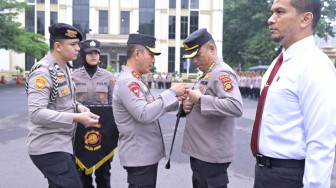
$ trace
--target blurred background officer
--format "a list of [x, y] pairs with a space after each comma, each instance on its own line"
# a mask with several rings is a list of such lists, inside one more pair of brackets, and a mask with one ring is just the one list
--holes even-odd
[[[96, 104], [112, 104], [112, 97], [114, 85], [113, 80], [113, 75], [109, 72], [102, 68], [98, 67], [100, 56], [100, 42], [96, 40], [87, 40], [80, 43], [80, 60], [83, 65], [82, 67], [73, 72], [73, 77], [76, 87], [76, 93], [77, 101], [85, 105]], [[96, 181], [97, 187], [110, 187], [110, 178], [111, 160], [108, 160], [95, 170]], [[93, 187], [91, 174], [87, 175], [82, 171], [80, 173], [82, 182], [84, 187]], [[105, 132], [104, 136], [109, 136], [109, 134]]]
[[258, 161], [255, 167], [255, 188], [284, 188], [296, 188], [300, 187], [311, 188], [329, 188], [335, 154], [336, 134], [336, 116], [332, 113], [336, 112], [336, 102], [335, 98], [336, 88], [336, 74], [334, 66], [330, 60], [315, 44], [313, 36], [313, 31], [317, 24], [321, 15], [321, 0], [275, 0], [271, 8], [271, 16], [268, 21], [272, 39], [283, 46], [283, 51], [279, 56], [270, 66], [262, 80], [262, 91], [259, 102], [252, 134], [251, 145], [252, 152]]
[[[99, 117], [90, 112], [89, 109], [77, 103], [75, 99], [75, 91], [71, 75], [67, 66], [67, 62], [76, 59], [80, 49], [78, 44], [82, 37], [80, 31], [69, 25], [62, 23], [57, 23], [49, 26], [50, 38], [50, 52], [32, 68], [31, 72], [27, 79], [28, 108], [30, 119], [28, 127], [29, 131], [27, 142], [28, 152], [33, 162], [44, 175], [48, 179], [49, 187], [82, 187], [80, 179], [74, 163], [73, 150], [73, 139], [76, 126], [75, 122], [79, 122], [86, 126], [91, 126], [97, 124]], [[77, 112], [81, 112], [76, 114], [76, 107], [77, 105]]]
[[235, 72], [217, 56], [217, 50], [213, 38], [204, 27], [192, 33], [184, 42], [186, 53], [182, 58], [191, 58], [192, 61], [204, 74], [198, 79], [193, 88], [195, 90], [188, 90], [188, 95], [189, 99], [184, 101], [183, 110], [187, 113], [185, 130], [183, 139], [182, 152], [190, 156], [191, 169], [193, 170], [192, 183], [194, 188], [227, 188], [228, 181], [227, 169], [234, 158], [235, 148], [235, 125], [236, 127], [235, 117], [241, 117], [243, 109], [242, 100]]
[[163, 138], [158, 118], [168, 111], [176, 110], [178, 107], [178, 98], [184, 94], [187, 88], [186, 84], [178, 84], [174, 86], [169, 90], [162, 92], [156, 101], [145, 83], [141, 78], [141, 75], [148, 73], [155, 62], [154, 55], [162, 54], [155, 47], [155, 38], [149, 35], [137, 34], [130, 34], [127, 44], [127, 64], [123, 67], [115, 86], [113, 97], [113, 111], [119, 133], [119, 139], [118, 143], [120, 162], [123, 167], [127, 170], [128, 176], [127, 180], [129, 184], [129, 188], [152, 188], [156, 187], [157, 171], [158, 163], [165, 155], [165, 151]]

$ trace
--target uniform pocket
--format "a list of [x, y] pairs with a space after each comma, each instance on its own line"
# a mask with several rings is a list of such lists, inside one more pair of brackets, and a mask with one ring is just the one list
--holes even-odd
[[96, 88], [97, 92], [96, 101], [101, 103], [102, 104], [106, 104], [108, 103], [107, 99], [108, 89], [107, 87], [98, 87]]

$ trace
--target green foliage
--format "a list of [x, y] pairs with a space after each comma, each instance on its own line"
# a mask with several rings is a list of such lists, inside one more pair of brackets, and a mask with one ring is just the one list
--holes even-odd
[[25, 70], [19, 66], [15, 66], [15, 70], [19, 71], [22, 75], [23, 72]]
[[154, 66], [152, 66], [150, 71], [153, 73], [155, 73], [157, 68]]
[[106, 70], [114, 74], [116, 71], [114, 68], [113, 69], [111, 65], [108, 65], [106, 68]]
[[22, 27], [21, 23], [14, 21], [20, 12], [24, 12], [25, 8], [30, 7], [24, 2], [18, 2], [15, 0], [0, 0], [0, 49], [4, 49], [8, 50], [10, 49], [18, 53], [26, 53], [40, 60], [49, 49], [49, 46], [44, 42], [45, 40], [44, 36], [35, 33], [27, 32], [25, 28]]
[[[226, 63], [227, 63], [233, 67], [239, 67], [246, 71], [251, 66], [262, 64], [270, 64], [275, 57], [279, 54], [283, 47], [272, 41], [269, 33], [267, 21], [270, 16], [269, 10], [272, 5], [273, 1], [265, 0], [224, 0], [223, 32], [223, 57]], [[322, 0], [323, 4], [322, 12], [322, 16], [318, 25], [314, 32], [321, 37], [326, 37], [328, 35], [334, 36], [332, 30], [330, 23], [335, 20], [336, 14], [336, 0]]]

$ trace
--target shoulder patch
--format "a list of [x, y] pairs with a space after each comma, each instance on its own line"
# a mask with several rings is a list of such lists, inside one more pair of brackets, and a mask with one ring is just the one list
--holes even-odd
[[37, 89], [43, 89], [45, 86], [47, 81], [46, 78], [42, 77], [38, 76], [40, 77], [36, 77], [35, 81], [35, 85]]
[[137, 96], [138, 99], [140, 95], [140, 86], [136, 83], [132, 83], [128, 85], [129, 89]]
[[224, 90], [228, 92], [233, 90], [234, 86], [233, 88], [232, 82], [230, 76], [231, 75], [224, 74], [226, 75], [222, 75], [217, 79], [221, 80], [222, 84], [223, 82]]

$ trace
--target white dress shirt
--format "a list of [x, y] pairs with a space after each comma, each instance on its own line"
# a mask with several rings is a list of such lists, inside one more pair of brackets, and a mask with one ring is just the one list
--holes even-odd
[[[305, 188], [320, 187], [330, 187], [330, 182], [335, 153], [336, 133], [336, 71], [330, 59], [316, 47], [313, 36], [310, 36], [295, 43], [287, 49], [283, 51], [283, 62], [268, 91], [264, 106], [260, 128], [259, 137], [259, 152], [266, 156], [281, 159], [305, 159], [305, 168], [303, 182]], [[265, 74], [262, 81], [263, 88], [276, 61], [275, 59]]]

